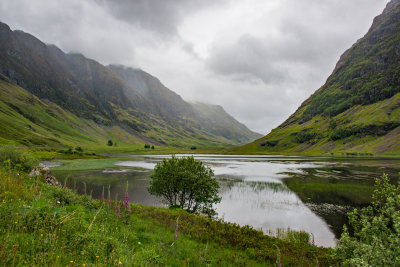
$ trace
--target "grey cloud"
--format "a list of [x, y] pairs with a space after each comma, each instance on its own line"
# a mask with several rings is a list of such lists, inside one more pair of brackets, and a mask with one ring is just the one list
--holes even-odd
[[[265, 33], [257, 36], [245, 34], [232, 43], [224, 43], [224, 40], [217, 40], [211, 48], [211, 54], [207, 61], [207, 66], [215, 73], [228, 76], [234, 79], [248, 80], [252, 84], [256, 78], [267, 84], [274, 84], [278, 86], [283, 82], [288, 83], [295, 81], [302, 72], [306, 75], [327, 75], [333, 68], [333, 63], [337, 61], [341, 53], [359, 38], [358, 33], [367, 30], [372, 22], [372, 15], [366, 16], [367, 11], [377, 9], [387, 0], [360, 0], [348, 1], [330, 0], [326, 1], [308, 0], [283, 0], [280, 4], [280, 14], [273, 26], [273, 30], [269, 29], [267, 18], [265, 24]], [[370, 8], [365, 11], [360, 11], [359, 7], [367, 3]], [[280, 33], [271, 38], [271, 31]]]
[[267, 47], [263, 41], [249, 35], [245, 35], [240, 38], [237, 43], [230, 45], [224, 45], [214, 48], [207, 64], [211, 69], [220, 74], [227, 75], [238, 80], [246, 80], [253, 83], [259, 79], [266, 83], [279, 83], [285, 80], [288, 76], [287, 70], [283, 67], [273, 61], [276, 52]]
[[117, 1], [113, 0], [95, 0], [101, 5], [105, 7], [116, 19], [137, 25], [144, 28], [158, 33], [164, 36], [173, 36], [178, 35], [177, 28], [182, 19], [187, 16], [204, 8], [209, 8], [224, 2], [226, 0], [121, 0]]
[[[0, 20], [10, 25], [12, 29], [21, 29], [34, 35], [45, 42], [55, 44], [67, 52], [76, 51], [105, 64], [116, 63], [142, 68], [159, 78], [167, 86], [188, 100], [205, 102], [222, 105], [233, 116], [254, 130], [265, 133], [282, 122], [312, 93], [322, 85], [334, 67], [340, 55], [368, 30], [374, 15], [378, 14], [389, 0], [272, 0], [268, 1], [252, 0], [67, 0], [63, 1], [45, 0], [0, 0]], [[190, 24], [191, 19], [195, 20], [195, 24]], [[204, 34], [215, 31], [212, 35]]]

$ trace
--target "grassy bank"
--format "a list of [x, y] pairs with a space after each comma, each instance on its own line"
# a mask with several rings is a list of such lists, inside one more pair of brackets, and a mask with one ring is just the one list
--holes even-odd
[[[333, 264], [329, 249], [319, 248], [304, 242], [294, 240], [286, 241], [264, 235], [260, 232], [250, 228], [203, 218], [183, 211], [149, 207], [132, 204], [127, 209], [117, 202], [119, 215], [114, 213], [115, 205], [114, 201], [109, 207], [108, 201], [92, 200], [87, 195], [78, 195], [69, 189], [47, 186], [38, 178], [30, 178], [23, 172], [0, 169], [0, 233], [2, 241], [0, 245], [0, 265], [13, 266], [27, 265], [40, 266], [47, 265], [62, 266], [96, 266], [100, 265], [131, 266], [155, 265], [176, 266], [188, 265], [195, 266], [236, 266], [240, 265], [255, 266], [274, 266], [279, 251], [283, 266], [309, 266], [316, 265], [317, 258], [320, 266]], [[177, 218], [179, 223], [178, 237], [175, 241], [175, 234]]]

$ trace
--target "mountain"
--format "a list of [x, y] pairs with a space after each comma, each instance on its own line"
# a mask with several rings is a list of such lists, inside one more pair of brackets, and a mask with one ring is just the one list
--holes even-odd
[[237, 121], [225, 111], [222, 107], [208, 104], [200, 103], [191, 104], [185, 101], [178, 95], [164, 86], [157, 78], [147, 73], [140, 69], [136, 69], [115, 65], [109, 65], [108, 67], [113, 73], [124, 81], [127, 86], [125, 89], [128, 96], [130, 92], [139, 93], [145, 97], [147, 101], [151, 104], [155, 112], [165, 120], [172, 123], [178, 120], [184, 121], [186, 124], [191, 123], [192, 128], [218, 136], [222, 136], [228, 140], [233, 144], [245, 144], [250, 139], [254, 140], [262, 136], [260, 134], [252, 132], [244, 125]]
[[325, 153], [375, 153], [396, 154], [400, 153], [400, 14], [400, 0], [392, 0], [386, 7], [382, 14], [376, 17], [368, 33], [342, 55], [333, 72], [322, 87], [309, 98], [283, 123], [266, 136], [237, 150], [246, 151], [272, 153], [278, 152], [318, 154]]
[[[24, 145], [84, 143], [88, 139], [95, 143], [104, 143], [104, 140], [111, 139], [124, 143], [151, 143], [157, 145], [186, 147], [195, 145], [206, 147], [244, 144], [261, 136], [252, 132], [230, 116], [231, 122], [239, 131], [231, 135], [232, 129], [223, 129], [230, 134], [225, 135], [223, 131], [212, 131], [221, 122], [204, 118], [190, 103], [186, 102], [178, 95], [164, 86], [158, 79], [141, 70], [112, 65], [107, 67], [80, 54], [67, 54], [55, 46], [45, 44], [33, 36], [21, 31], [12, 31], [5, 23], [0, 23], [0, 89], [2, 109], [0, 109], [1, 115], [9, 130], [0, 131], [3, 144], [12, 140]], [[5, 120], [5, 116], [23, 117], [29, 121], [18, 125], [22, 121]], [[56, 128], [58, 124], [71, 127], [62, 136]], [[43, 112], [51, 115], [53, 121], [50, 125], [42, 119]], [[43, 127], [49, 131], [33, 135], [28, 132]], [[65, 134], [71, 130], [82, 138], [68, 138]], [[21, 129], [21, 125], [30, 131], [19, 132], [14, 130]], [[32, 102], [40, 108], [34, 109]], [[14, 103], [12, 99], [22, 100]], [[227, 117], [224, 111], [221, 117]]]

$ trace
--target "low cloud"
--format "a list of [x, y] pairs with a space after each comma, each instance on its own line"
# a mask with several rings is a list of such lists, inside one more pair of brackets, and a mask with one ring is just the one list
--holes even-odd
[[322, 85], [333, 69], [340, 55], [367, 32], [374, 17], [382, 11], [388, 0], [271, 0], [267, 1], [251, 0], [151, 0], [70, 0], [66, 1], [40, 0], [1, 0], [0, 5], [0, 20], [10, 25], [11, 29], [20, 29], [30, 33], [47, 43], [55, 44], [66, 52], [79, 52], [104, 64], [116, 63], [141, 68], [157, 77], [168, 87], [190, 101], [198, 101], [222, 105], [229, 113], [252, 129], [265, 134], [285, 120], [309, 96]]

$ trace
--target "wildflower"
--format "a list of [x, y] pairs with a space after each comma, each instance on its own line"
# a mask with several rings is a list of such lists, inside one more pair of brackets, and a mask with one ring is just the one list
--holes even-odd
[[279, 249], [278, 246], [274, 245], [277, 249], [277, 258], [275, 263], [277, 267], [282, 267], [281, 262], [281, 254]]
[[119, 219], [120, 217], [120, 206], [118, 204], [118, 214], [117, 215]]
[[104, 187], [103, 185], [102, 192], [101, 201], [104, 202]]
[[120, 260], [118, 264], [121, 265], [122, 263]]
[[111, 206], [111, 199], [110, 196], [111, 198], [110, 190], [110, 186], [109, 184], [108, 191], [108, 200], [110, 208]]
[[96, 255], [96, 258], [98, 258], [100, 257]]
[[41, 237], [43, 237], [43, 234], [40, 234]]
[[14, 223], [17, 224], [17, 222]]
[[176, 222], [176, 223], [175, 238], [175, 242], [177, 240], [179, 228], [179, 215]]
[[75, 262], [71, 260], [70, 263], [71, 263]]
[[81, 265], [84, 267], [87, 265], [83, 264]]
[[129, 207], [129, 200], [128, 185], [128, 180], [126, 186], [125, 197], [123, 203], [123, 204], [126, 208], [127, 210]]

